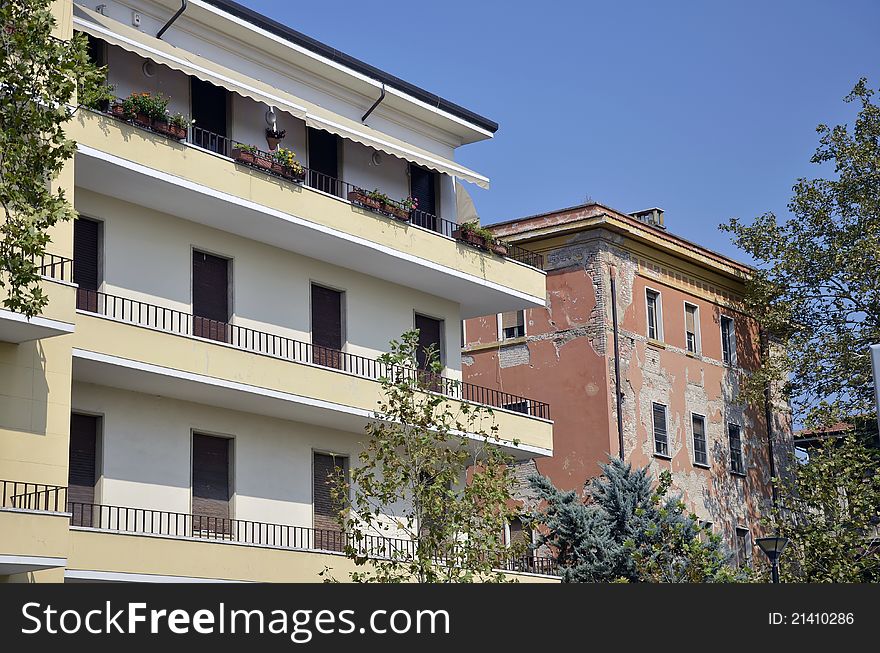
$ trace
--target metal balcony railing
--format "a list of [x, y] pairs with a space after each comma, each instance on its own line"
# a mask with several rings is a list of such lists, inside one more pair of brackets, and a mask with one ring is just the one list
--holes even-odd
[[67, 258], [53, 254], [46, 253], [40, 257], [36, 264], [40, 275], [44, 277], [59, 280], [70, 282], [73, 280], [73, 263], [72, 259]]
[[[414, 540], [362, 534], [358, 536], [331, 529], [323, 529], [149, 509], [76, 502], [68, 502], [67, 507], [71, 526], [117, 532], [197, 539], [280, 548], [342, 553], [349, 547], [362, 556], [377, 559], [410, 559], [415, 556], [417, 544]], [[558, 567], [552, 558], [530, 555], [503, 561], [499, 568], [504, 571], [545, 575], [559, 575]], [[450, 556], [436, 558], [436, 564], [454, 564], [454, 551]]]
[[52, 512], [61, 512], [65, 511], [67, 500], [67, 487], [18, 481], [0, 480], [0, 508]]
[[448, 378], [421, 370], [387, 365], [377, 360], [296, 340], [283, 336], [197, 316], [177, 310], [92, 290], [78, 289], [77, 309], [133, 324], [185, 336], [204, 338], [245, 350], [294, 362], [318, 365], [372, 380], [406, 378], [413, 379], [418, 375], [431, 390], [449, 397], [476, 404], [520, 412], [537, 418], [550, 419], [550, 407], [547, 403], [531, 400], [521, 396]]
[[[351, 194], [363, 190], [355, 185], [303, 166], [304, 176], [302, 183], [306, 186], [352, 202], [357, 205], [357, 200], [351, 200]], [[231, 157], [235, 148], [243, 144], [235, 140], [202, 128], [196, 125], [191, 125], [188, 130], [186, 141], [194, 145], [226, 157]], [[454, 238], [459, 227], [457, 223], [418, 209], [408, 211], [398, 202], [391, 203], [406, 213], [410, 223], [424, 229]], [[543, 256], [513, 244], [507, 244], [505, 258], [517, 261], [538, 269], [543, 269]], [[109, 110], [101, 112], [149, 131], [154, 131], [149, 125], [127, 120]], [[236, 162], [242, 164], [268, 175], [283, 177], [283, 175], [269, 168]], [[258, 149], [259, 158], [269, 158], [270, 154]], [[392, 213], [371, 207], [364, 208], [388, 215]]]

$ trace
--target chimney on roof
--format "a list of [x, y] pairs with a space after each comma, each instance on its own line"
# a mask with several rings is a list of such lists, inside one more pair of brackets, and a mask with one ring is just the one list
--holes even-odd
[[630, 215], [636, 219], [647, 224], [663, 229], [665, 229], [664, 222], [664, 210], [658, 207], [651, 208], [631, 213]]

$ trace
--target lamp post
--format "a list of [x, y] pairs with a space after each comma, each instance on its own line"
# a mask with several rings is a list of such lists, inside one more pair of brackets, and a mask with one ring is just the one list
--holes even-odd
[[756, 539], [756, 543], [761, 550], [765, 553], [771, 565], [772, 582], [775, 584], [779, 583], [778, 561], [783, 551], [789, 540], [785, 537], [779, 536], [770, 536]]

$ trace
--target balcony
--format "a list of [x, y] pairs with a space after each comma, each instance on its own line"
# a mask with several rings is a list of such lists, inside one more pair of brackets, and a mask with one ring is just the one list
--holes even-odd
[[[372, 359], [224, 322], [217, 322], [172, 309], [99, 292], [79, 290], [77, 305], [79, 314], [74, 344], [74, 379], [276, 417], [361, 433], [366, 422], [373, 417], [381, 378], [400, 372]], [[431, 380], [431, 386], [454, 402], [462, 401], [491, 407], [505, 449], [518, 459], [552, 454], [552, 427], [549, 404], [440, 376]]]
[[0, 484], [0, 576], [25, 573], [62, 567], [66, 566], [68, 528], [69, 516], [66, 512], [66, 488], [50, 485], [2, 480]]
[[[69, 577], [88, 578], [78, 567], [84, 566], [93, 572], [92, 581], [103, 574], [149, 574], [157, 576], [195, 576], [236, 580], [317, 581], [324, 565], [331, 567], [337, 577], [344, 578], [354, 567], [342, 554], [350, 545], [362, 556], [374, 559], [405, 558], [415, 553], [415, 543], [411, 540], [366, 535], [360, 542], [340, 531], [236, 519], [228, 519], [150, 509], [86, 503], [68, 503], [73, 544]], [[552, 577], [558, 576], [558, 568], [551, 558], [530, 555], [506, 561], [502, 569], [517, 574], [531, 574]], [[252, 553], [255, 548], [260, 548], [260, 556], [271, 564], [258, 564]], [[291, 558], [289, 552], [300, 552], [299, 557]], [[107, 535], [116, 536], [114, 540], [107, 540]], [[79, 539], [88, 543], [79, 547]]]
[[[13, 343], [18, 344], [24, 342], [54, 337], [71, 333], [75, 329], [72, 322], [73, 312], [73, 292], [72, 288], [54, 284], [43, 288], [50, 300], [42, 314], [29, 319], [25, 315], [0, 307], [0, 342]], [[65, 282], [69, 282], [72, 275], [72, 260], [46, 253], [39, 263], [40, 274], [46, 279]]]
[[425, 212], [404, 210], [399, 204], [372, 207], [358, 199], [358, 186], [303, 168], [301, 181], [286, 178], [283, 172], [231, 159], [236, 142], [194, 127], [190, 129], [184, 142], [107, 114], [80, 108], [68, 132], [79, 144], [75, 167], [77, 187], [137, 204], [396, 283], [459, 303], [464, 317], [545, 305], [545, 278], [538, 255], [510, 245], [504, 257], [456, 239], [458, 224]]

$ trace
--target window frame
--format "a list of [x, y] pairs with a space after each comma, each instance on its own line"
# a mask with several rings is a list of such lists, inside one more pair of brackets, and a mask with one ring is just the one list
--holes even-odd
[[[695, 412], [691, 412], [691, 436], [693, 451], [693, 459], [692, 461], [695, 466], [706, 468], [710, 468], [709, 459], [709, 449], [708, 442], [707, 421], [706, 416]], [[697, 460], [697, 454], [696, 437], [694, 427], [695, 418], [699, 418], [702, 422], [703, 428], [703, 436], [704, 452], [706, 459], [704, 463]]]
[[[751, 567], [752, 563], [752, 552], [753, 544], [750, 529], [736, 524], [734, 530], [735, 546], [734, 550], [736, 554], [737, 562], [737, 568]], [[745, 561], [740, 560], [740, 533], [744, 533], [745, 537], [741, 539], [745, 543], [744, 549]]]
[[[654, 288], [645, 286], [645, 293], [646, 323], [646, 336], [649, 340], [659, 342], [664, 342], [663, 318], [662, 303], [662, 293]], [[648, 297], [653, 295], [654, 299], [654, 307], [655, 335], [651, 336], [650, 331], [651, 327], [650, 322], [651, 311]]]
[[346, 289], [329, 284], [310, 278], [308, 292], [309, 343], [314, 345], [314, 331], [312, 302], [313, 298], [313, 287], [317, 286], [326, 290], [340, 293], [340, 312], [341, 334], [340, 336], [341, 346], [339, 351], [348, 352], [348, 332], [347, 319], [348, 315], [347, 298], [348, 293]]
[[[742, 434], [742, 427], [738, 424], [728, 421], [727, 426], [728, 452], [729, 458], [729, 472], [738, 476], [745, 476], [745, 465], [744, 450]], [[734, 462], [734, 450], [732, 446], [731, 433], [732, 428], [736, 430], [739, 447], [738, 448], [738, 469]]]
[[[684, 301], [684, 320], [685, 342], [685, 348], [688, 353], [695, 356], [700, 356], [702, 352], [701, 340], [700, 317], [700, 307], [692, 302]], [[694, 349], [690, 350], [690, 345], [688, 338], [687, 323], [689, 308], [693, 308], [694, 318]]]
[[418, 316], [425, 318], [434, 320], [440, 322], [440, 338], [438, 356], [439, 363], [444, 372], [448, 369], [447, 363], [446, 330], [446, 321], [445, 317], [439, 317], [432, 313], [419, 310], [414, 308], [412, 312], [412, 328], [417, 329], [416, 322]]
[[497, 340], [500, 342], [504, 342], [510, 340], [515, 340], [521, 338], [526, 337], [527, 331], [525, 309], [519, 309], [516, 311], [510, 311], [520, 313], [522, 317], [522, 333], [523, 334], [509, 337], [504, 336], [503, 319], [503, 312], [497, 313]]
[[[651, 412], [652, 420], [652, 428], [651, 433], [654, 444], [652, 449], [655, 456], [666, 459], [671, 459], [670, 451], [669, 424], [668, 405], [657, 402], [652, 402], [652, 408]], [[664, 412], [664, 429], [663, 429], [665, 440], [665, 452], [658, 451], [657, 446], [657, 435], [656, 414], [655, 407], [662, 407]]]
[[[735, 318], [723, 315], [720, 318], [719, 324], [721, 339], [721, 359], [724, 364], [732, 367], [736, 366], [737, 362], [735, 323]], [[725, 322], [730, 325], [727, 339], [725, 336]], [[727, 349], [727, 356], [725, 356], [725, 349]]]

